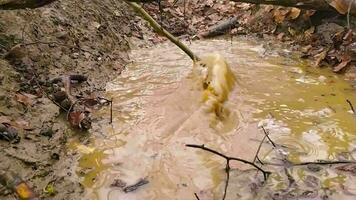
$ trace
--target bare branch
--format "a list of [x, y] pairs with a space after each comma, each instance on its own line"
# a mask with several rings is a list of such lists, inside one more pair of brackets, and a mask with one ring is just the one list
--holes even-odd
[[12, 10], [17, 9], [36, 8], [41, 7], [43, 6], [51, 3], [57, 0], [0, 0], [0, 10]]
[[353, 106], [353, 105], [350, 100], [347, 99], [346, 101], [349, 105], [354, 115], [356, 115], [356, 112]]
[[212, 153], [224, 158], [228, 161], [233, 160], [241, 162], [249, 165], [255, 168], [263, 173], [265, 180], [267, 180], [268, 176], [271, 173], [269, 172], [264, 170], [258, 166], [256, 164], [246, 160], [240, 158], [234, 157], [230, 157], [216, 151], [212, 149], [208, 148], [203, 145], [187, 144], [186, 145], [187, 147], [196, 148], [198, 148]]
[[136, 3], [126, 0], [124, 1], [128, 4], [147, 21], [149, 22], [152, 27], [157, 33], [161, 34], [166, 37], [172, 42], [176, 45], [182, 50], [194, 61], [199, 60], [198, 56], [197, 56], [186, 46], [170, 33], [157, 23], [143, 8]]
[[276, 145], [275, 144], [268, 135], [270, 134], [265, 130], [266, 129], [262, 126], [263, 131], [265, 135], [271, 143], [273, 146], [274, 147], [276, 148]]

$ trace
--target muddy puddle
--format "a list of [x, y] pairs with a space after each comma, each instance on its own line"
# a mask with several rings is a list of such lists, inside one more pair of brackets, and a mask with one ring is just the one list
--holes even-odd
[[[276, 152], [269, 143], [264, 143], [258, 158], [267, 163], [281, 163], [281, 154], [290, 161], [295, 163], [319, 160], [352, 160], [355, 156], [356, 119], [345, 99], [356, 103], [356, 94], [350, 85], [339, 76], [326, 69], [315, 69], [292, 53], [280, 47], [276, 52], [267, 46], [248, 39], [235, 39], [234, 41], [214, 40], [195, 42], [189, 46], [199, 55], [215, 52], [219, 52], [227, 59], [239, 82], [231, 94], [226, 106], [231, 112], [230, 117], [223, 122], [223, 126], [219, 130], [210, 127], [208, 117], [201, 110], [201, 92], [191, 79], [192, 62], [181, 51], [171, 44], [165, 44], [149, 49], [134, 50], [130, 57], [135, 61], [123, 71], [121, 76], [107, 85], [107, 96], [114, 99], [113, 108], [113, 123], [109, 125], [110, 115], [110, 108], [105, 109], [97, 113], [97, 121], [93, 128], [92, 143], [87, 146], [76, 145], [74, 141], [71, 146], [82, 154], [77, 172], [87, 190], [85, 199], [125, 200], [148, 199], [195, 199], [194, 192], [202, 199], [222, 199], [225, 176], [225, 161], [217, 156], [198, 150], [185, 147], [185, 144], [202, 144], [231, 156], [252, 160], [263, 136], [262, 126], [269, 132], [273, 141], [283, 147]], [[279, 196], [288, 189], [288, 178], [279, 166], [265, 166], [273, 172], [261, 192], [254, 193], [252, 188], [261, 186], [262, 175], [240, 163], [231, 164], [241, 170], [233, 171], [227, 199], [263, 199], [270, 194]], [[306, 179], [313, 179], [310, 189], [318, 193], [304, 198], [320, 198], [324, 195], [347, 198], [356, 198], [356, 186], [353, 186], [354, 176], [331, 168], [314, 171], [301, 167], [293, 169], [288, 172], [300, 186], [295, 193], [303, 193]], [[137, 183], [141, 178], [150, 181], [134, 191], [125, 193], [122, 188]], [[111, 186], [115, 181], [117, 186]]]

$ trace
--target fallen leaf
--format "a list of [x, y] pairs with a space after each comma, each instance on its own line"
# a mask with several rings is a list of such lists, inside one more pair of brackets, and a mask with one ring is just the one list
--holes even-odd
[[77, 111], [72, 111], [74, 112], [70, 112], [68, 118], [69, 123], [74, 127], [81, 128], [81, 123], [84, 118], [85, 118], [85, 114], [81, 112]]
[[306, 37], [310, 37], [315, 31], [315, 26], [313, 26], [311, 27], [305, 31], [304, 32], [304, 33]]
[[15, 190], [17, 194], [20, 198], [21, 199], [32, 199], [34, 196], [34, 194], [30, 187], [24, 182], [21, 182], [19, 185], [15, 186]]
[[297, 8], [292, 8], [289, 13], [288, 17], [291, 19], [295, 19], [298, 18], [301, 12], [301, 10]]
[[349, 62], [350, 63], [351, 62], [351, 58], [350, 56], [346, 54], [347, 55], [343, 55], [341, 59], [341, 61], [338, 65], [333, 68], [334, 73], [335, 72], [339, 72], [347, 66]]
[[349, 2], [347, 1], [354, 1], [352, 0], [334, 0], [330, 2], [329, 5], [330, 5], [336, 9], [340, 14], [346, 14], [348, 12], [348, 8]]
[[285, 34], [282, 32], [283, 33], [279, 33], [277, 36], [277, 39], [281, 41], [282, 41]]
[[18, 102], [22, 103], [27, 106], [32, 106], [35, 102], [35, 98], [37, 98], [37, 96], [31, 94], [25, 93], [17, 93], [16, 95], [15, 93], [15, 98]]
[[4, 124], [2, 123], [7, 124], [11, 124], [11, 119], [9, 117], [5, 116], [0, 116], [0, 124]]
[[323, 50], [322, 52], [316, 55], [315, 54], [316, 61], [314, 65], [315, 66], [319, 66], [322, 60], [324, 60], [327, 54], [328, 50]]
[[289, 12], [289, 10], [277, 9], [273, 12], [274, 19], [277, 23], [281, 23], [285, 20], [286, 16]]
[[314, 10], [307, 10], [307, 12], [306, 10], [304, 14], [303, 12], [302, 18], [306, 21], [310, 20], [310, 17], [315, 14], [316, 11]]
[[291, 36], [295, 36], [296, 34], [296, 32], [293, 28], [289, 27], [288, 28], [288, 32], [289, 32]]
[[31, 129], [30, 124], [29, 122], [23, 119], [18, 119], [16, 120], [15, 121], [15, 125], [13, 125], [17, 128], [18, 128], [26, 130]]

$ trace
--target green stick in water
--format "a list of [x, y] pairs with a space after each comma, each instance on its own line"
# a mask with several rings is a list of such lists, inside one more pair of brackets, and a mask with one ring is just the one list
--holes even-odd
[[150, 24], [157, 33], [161, 34], [166, 37], [172, 42], [176, 45], [182, 50], [194, 61], [200, 60], [199, 59], [199, 57], [197, 56], [186, 46], [170, 33], [158, 24], [143, 8], [136, 3], [135, 2], [131, 2], [127, 0], [124, 1], [131, 6], [137, 13], [140, 13], [143, 18], [150, 23]]

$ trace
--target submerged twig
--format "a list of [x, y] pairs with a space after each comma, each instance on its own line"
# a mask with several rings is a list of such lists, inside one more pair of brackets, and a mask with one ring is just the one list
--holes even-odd
[[264, 163], [259, 159], [258, 155], [262, 146], [262, 145], [264, 141], [267, 136], [266, 134], [261, 141], [255, 155], [253, 162], [254, 164], [256, 162], [256, 158], [263, 166]]
[[208, 148], [203, 145], [187, 144], [186, 145], [187, 147], [196, 148], [198, 148], [209, 152], [224, 158], [226, 159], [226, 173], [227, 177], [224, 191], [223, 200], [225, 199], [229, 181], [230, 176], [230, 172], [229, 174], [231, 168], [230, 165], [230, 161], [232, 160], [241, 162], [249, 165], [252, 166], [263, 173], [264, 179], [265, 180], [267, 180], [268, 177], [270, 173], [271, 172], [263, 170], [262, 168], [258, 166], [254, 163], [240, 158], [234, 157], [230, 157], [223, 154], [212, 149]]
[[182, 50], [194, 61], [199, 60], [198, 56], [197, 56], [186, 46], [170, 33], [157, 23], [143, 8], [136, 3], [125, 0], [125, 2], [131, 6], [136, 12], [140, 13], [143, 18], [150, 23], [150, 24], [154, 30], [158, 33], [163, 35], [176, 45]]
[[111, 98], [110, 103], [110, 124], [112, 124], [113, 118], [113, 98]]
[[265, 135], [271, 143], [273, 146], [274, 147], [276, 148], [276, 145], [275, 144], [268, 135], [270, 135], [268, 133], [262, 125], [262, 128]]
[[131, 192], [137, 190], [139, 187], [149, 183], [149, 181], [145, 179], [140, 179], [138, 182], [133, 185], [125, 187], [123, 190], [125, 193]]
[[200, 200], [199, 195], [198, 197], [197, 193], [194, 193], [195, 196], [197, 200]]
[[350, 100], [346, 99], [346, 101], [349, 105], [354, 115], [356, 115], [356, 112], [353, 106], [353, 105]]

